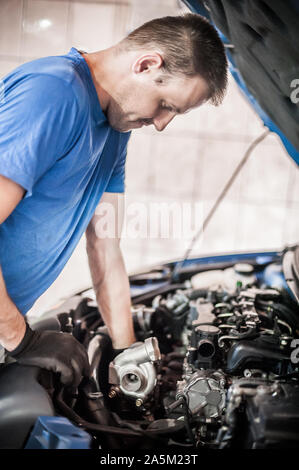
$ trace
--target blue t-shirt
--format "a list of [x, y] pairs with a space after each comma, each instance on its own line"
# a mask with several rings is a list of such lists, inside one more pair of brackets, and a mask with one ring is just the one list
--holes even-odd
[[126, 150], [130, 133], [121, 133], [111, 128], [101, 108], [87, 63], [78, 51], [73, 47], [67, 55], [42, 58], [20, 66], [4, 78], [4, 98], [0, 103], [0, 174], [20, 184], [26, 191], [24, 197], [4, 223], [0, 224], [0, 263], [8, 293], [22, 314], [26, 313], [37, 299], [55, 280], [67, 262], [92, 217], [101, 197], [104, 192], [124, 192], [124, 183]]

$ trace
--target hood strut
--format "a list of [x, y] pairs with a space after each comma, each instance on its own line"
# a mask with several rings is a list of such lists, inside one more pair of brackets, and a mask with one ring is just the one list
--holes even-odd
[[202, 234], [203, 234], [217, 209], [220, 204], [225, 197], [228, 191], [234, 182], [236, 178], [247, 161], [252, 152], [259, 143], [271, 132], [267, 129], [251, 143], [240, 162], [235, 169], [233, 173], [225, 185], [208, 214], [207, 215], [200, 228], [197, 232], [193, 237], [189, 246], [185, 253], [185, 255], [181, 261], [177, 263], [173, 271], [172, 276], [172, 281], [177, 282], [179, 277], [179, 273], [184, 264], [189, 257], [195, 243]]

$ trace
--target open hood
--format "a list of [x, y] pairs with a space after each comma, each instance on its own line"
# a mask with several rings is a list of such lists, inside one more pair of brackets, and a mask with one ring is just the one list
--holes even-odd
[[279, 135], [287, 151], [294, 161], [299, 165], [299, 0], [293, 0], [187, 0], [182, 0], [194, 13], [198, 13], [209, 19], [217, 29], [225, 45], [231, 73], [241, 89], [267, 127]]

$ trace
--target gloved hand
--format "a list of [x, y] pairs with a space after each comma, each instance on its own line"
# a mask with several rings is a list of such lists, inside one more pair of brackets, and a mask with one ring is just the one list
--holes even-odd
[[110, 360], [109, 362], [113, 361], [115, 358], [117, 356], [123, 352], [127, 348], [115, 349], [112, 347], [111, 353]]
[[27, 323], [25, 336], [17, 348], [12, 351], [7, 351], [7, 354], [17, 360], [18, 363], [25, 365], [37, 366], [60, 374], [60, 380], [64, 385], [77, 387], [81, 381], [83, 376], [89, 377], [90, 369], [87, 353], [84, 347], [70, 334], [53, 331], [33, 331]]

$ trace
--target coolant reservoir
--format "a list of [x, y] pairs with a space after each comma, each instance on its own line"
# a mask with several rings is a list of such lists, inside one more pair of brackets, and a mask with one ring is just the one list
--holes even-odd
[[196, 274], [191, 279], [191, 284], [193, 289], [216, 289], [221, 288], [230, 293], [234, 292], [237, 286], [237, 283], [242, 283], [242, 286], [246, 286], [251, 284], [256, 281], [256, 277], [254, 273], [254, 269], [252, 265], [247, 263], [237, 263], [232, 267], [222, 270], [213, 270]]
[[237, 263], [232, 268], [228, 268], [223, 271], [224, 275], [224, 289], [230, 292], [234, 292], [237, 286], [237, 283], [241, 282], [243, 287], [244, 287], [253, 283], [256, 281], [256, 277], [254, 273], [254, 269], [252, 265], [245, 263]]
[[209, 270], [211, 271], [202, 272], [195, 275], [191, 277], [191, 284], [193, 289], [208, 289], [213, 288], [217, 289], [218, 287], [223, 285], [223, 270]]

